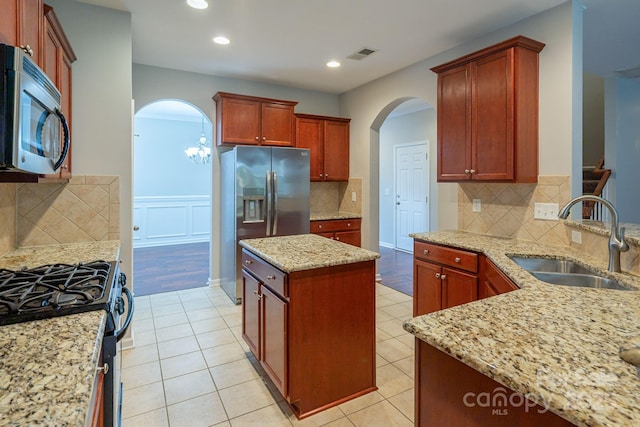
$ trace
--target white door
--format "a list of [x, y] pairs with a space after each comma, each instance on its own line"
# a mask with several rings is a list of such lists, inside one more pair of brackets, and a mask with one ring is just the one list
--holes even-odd
[[396, 249], [413, 252], [413, 239], [409, 237], [410, 233], [429, 231], [429, 206], [428, 202], [429, 178], [429, 170], [427, 158], [428, 148], [428, 142], [395, 146], [395, 174], [396, 188], [395, 243]]

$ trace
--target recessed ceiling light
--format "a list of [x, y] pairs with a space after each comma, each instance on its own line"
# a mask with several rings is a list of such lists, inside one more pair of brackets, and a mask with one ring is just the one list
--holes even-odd
[[225, 45], [229, 44], [230, 42], [230, 41], [227, 37], [221, 36], [217, 36], [213, 38], [213, 40], [216, 44]]
[[205, 0], [187, 0], [187, 4], [193, 8], [198, 9], [206, 9], [208, 6], [208, 2]]
[[330, 68], [337, 68], [341, 66], [340, 62], [335, 60], [334, 60], [327, 62], [326, 66]]

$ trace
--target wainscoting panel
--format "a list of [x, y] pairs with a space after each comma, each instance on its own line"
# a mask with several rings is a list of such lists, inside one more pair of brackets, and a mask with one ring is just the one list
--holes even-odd
[[209, 196], [177, 196], [173, 197], [134, 197], [134, 225], [140, 228], [134, 232], [134, 248], [200, 242], [209, 241], [211, 236], [211, 205]]

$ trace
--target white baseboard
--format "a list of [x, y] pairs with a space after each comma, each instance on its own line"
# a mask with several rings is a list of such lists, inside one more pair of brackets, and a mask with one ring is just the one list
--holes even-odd
[[394, 249], [395, 247], [395, 245], [391, 243], [390, 243], [379, 241], [379, 246]]
[[215, 287], [220, 287], [221, 285], [221, 279], [213, 279], [209, 278], [208, 281], [208, 286], [212, 287], [217, 286]]
[[134, 342], [134, 334], [132, 330], [130, 330], [130, 336], [126, 337], [123, 338], [120, 342], [121, 348], [122, 350], [131, 349], [135, 347]]

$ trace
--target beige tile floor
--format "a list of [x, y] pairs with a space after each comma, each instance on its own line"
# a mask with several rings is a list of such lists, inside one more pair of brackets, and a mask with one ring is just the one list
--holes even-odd
[[376, 287], [377, 325], [377, 382], [378, 390], [300, 421], [291, 412], [241, 338], [241, 306], [234, 306], [219, 287], [200, 288], [135, 298], [136, 310], [132, 327], [136, 348], [123, 350], [122, 375], [124, 386], [123, 427], [240, 426], [320, 426], [341, 427], [352, 426], [413, 426], [413, 379], [414, 375], [413, 336], [402, 329], [402, 321], [412, 316], [412, 301], [410, 297], [378, 283]]

